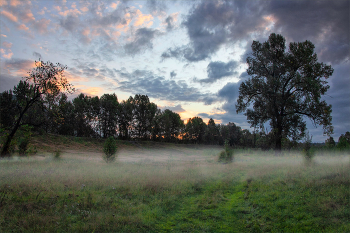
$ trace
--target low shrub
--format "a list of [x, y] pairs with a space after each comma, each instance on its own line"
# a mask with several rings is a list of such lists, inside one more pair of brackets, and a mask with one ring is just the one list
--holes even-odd
[[37, 154], [37, 150], [36, 146], [31, 146], [33, 145], [29, 146], [27, 150], [26, 151], [26, 152], [28, 155], [33, 154], [31, 155]]
[[312, 136], [310, 137], [308, 133], [305, 137], [303, 152], [304, 157], [307, 165], [311, 165], [313, 157], [315, 156], [315, 151], [311, 144], [312, 140]]
[[230, 148], [227, 140], [225, 140], [224, 150], [220, 152], [219, 157], [219, 162], [221, 162], [228, 163], [233, 161], [233, 150]]
[[27, 137], [23, 137], [25, 138], [20, 138], [19, 141], [18, 145], [19, 155], [26, 155], [27, 153], [28, 146], [29, 142], [29, 138]]
[[112, 162], [115, 160], [115, 155], [117, 151], [117, 147], [115, 139], [111, 136], [105, 141], [103, 149], [104, 153], [103, 159], [107, 162], [107, 163]]
[[60, 149], [56, 149], [53, 153], [53, 158], [56, 160], [60, 159], [61, 154], [61, 150]]

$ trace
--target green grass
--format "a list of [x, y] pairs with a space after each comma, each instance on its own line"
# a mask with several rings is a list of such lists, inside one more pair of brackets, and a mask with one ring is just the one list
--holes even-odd
[[[0, 232], [350, 232], [350, 214], [349, 199], [350, 193], [349, 156], [316, 156], [313, 166], [305, 166], [301, 155], [292, 155], [277, 157], [262, 153], [254, 154], [250, 151], [236, 151], [234, 163], [224, 164], [216, 162], [221, 148], [211, 147], [189, 148], [185, 146], [162, 145], [170, 150], [163, 161], [158, 159], [165, 152], [149, 145], [145, 148], [132, 150], [132, 154], [153, 153], [157, 160], [123, 161], [125, 151], [118, 156], [115, 163], [107, 164], [100, 157], [93, 160], [72, 154], [62, 153], [60, 160], [54, 160], [51, 156], [20, 158], [0, 161]], [[180, 153], [183, 159], [188, 155], [190, 159], [174, 160]]]

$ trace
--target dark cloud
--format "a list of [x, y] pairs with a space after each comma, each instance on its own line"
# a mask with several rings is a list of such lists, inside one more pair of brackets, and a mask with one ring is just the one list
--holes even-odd
[[185, 110], [184, 110], [180, 104], [179, 105], [173, 106], [165, 106], [161, 108], [163, 110], [168, 109], [176, 113], [181, 113], [187, 111]]
[[168, 26], [166, 27], [167, 31], [170, 31], [174, 29], [176, 20], [175, 17], [175, 15], [170, 15], [165, 19], [164, 23]]
[[141, 28], [136, 30], [135, 37], [134, 41], [127, 43], [124, 47], [126, 54], [134, 55], [143, 51], [147, 49], [149, 49], [153, 48], [153, 46], [152, 41], [159, 32], [158, 30], [155, 30], [147, 28]]
[[163, 60], [169, 58], [176, 58], [180, 60], [182, 60], [186, 49], [186, 47], [184, 46], [180, 47], [172, 48], [167, 49], [167, 51], [163, 52], [161, 56], [161, 57]]
[[99, 71], [93, 68], [85, 68], [82, 70], [83, 74], [84, 75], [88, 77], [94, 77], [98, 75], [99, 73]]
[[129, 73], [124, 70], [120, 70], [116, 72], [123, 78], [127, 79], [127, 81], [119, 81], [119, 87], [122, 91], [126, 91], [130, 92], [134, 94], [145, 94], [151, 97], [156, 98], [163, 100], [174, 101], [201, 102], [205, 104], [211, 104], [218, 99], [215, 96], [209, 93], [202, 93], [199, 89], [189, 86], [185, 81], [181, 80], [177, 81], [165, 79], [163, 76], [156, 76], [153, 72], [145, 70], [136, 70], [131, 73]]
[[249, 126], [246, 120], [246, 116], [243, 115], [243, 113], [237, 114], [235, 105], [238, 97], [239, 95], [239, 90], [240, 82], [238, 83], [234, 83], [228, 82], [222, 89], [218, 91], [217, 96], [218, 98], [223, 100], [224, 102], [220, 109], [218, 110], [226, 112], [223, 114], [212, 114], [204, 116], [203, 113], [201, 114], [203, 117], [212, 118], [217, 120], [221, 120], [223, 124], [227, 124], [229, 122], [234, 122], [236, 123], [243, 128], [247, 129], [251, 126]]
[[[121, 24], [125, 25], [127, 23], [125, 19], [124, 20], [124, 15], [126, 12], [126, 8], [121, 4], [120, 4], [117, 9], [109, 13], [104, 14], [103, 17], [97, 17], [93, 19], [91, 19], [91, 23], [94, 25], [99, 26], [103, 26], [105, 27], [117, 24]], [[132, 11], [129, 12], [133, 13]]]
[[172, 78], [177, 76], [177, 73], [175, 71], [171, 71], [170, 74], [171, 79]]
[[229, 42], [245, 39], [249, 33], [260, 31], [259, 26], [261, 23], [265, 1], [206, 1], [204, 0], [193, 8], [182, 24], [186, 28], [190, 41], [189, 45], [172, 48], [170, 48], [162, 54], [162, 59], [173, 57], [179, 59], [185, 59], [191, 62], [200, 61], [209, 58], [219, 50], [221, 46]]
[[12, 91], [15, 85], [16, 87], [17, 85], [21, 79], [22, 78], [14, 76], [4, 73], [0, 73], [0, 92], [7, 91], [11, 89]]
[[242, 72], [239, 77], [240, 80], [244, 81], [249, 78], [250, 78], [250, 77], [246, 71], [244, 72]]
[[344, 134], [346, 131], [350, 131], [350, 123], [349, 119], [350, 113], [350, 75], [349, 77], [350, 70], [350, 66], [349, 62], [332, 67], [335, 69], [333, 76], [330, 77], [328, 81], [329, 81], [330, 88], [326, 94], [323, 98], [327, 103], [332, 105], [332, 117], [333, 117], [332, 121], [334, 128], [335, 133], [332, 137], [339, 138], [340, 134]]
[[64, 28], [65, 29], [70, 32], [74, 32], [78, 29], [79, 29], [80, 24], [80, 20], [79, 17], [71, 14], [68, 15], [68, 16], [60, 20], [60, 26]]
[[111, 78], [115, 78], [115, 70], [109, 68], [105, 65], [98, 63], [91, 62], [87, 62], [83, 60], [78, 60], [74, 59], [73, 61], [74, 65], [73, 67], [69, 67], [68, 70], [71, 73], [75, 75], [80, 76], [86, 77], [90, 79], [93, 78], [98, 80], [104, 80], [105, 78], [106, 77]]
[[33, 56], [39, 59], [42, 59], [42, 57], [40, 53], [34, 51], [33, 54]]
[[237, 114], [233, 111], [229, 112], [224, 113], [226, 114], [214, 114], [202, 113], [196, 114], [199, 116], [203, 118], [212, 118], [217, 124], [217, 121], [221, 121], [221, 124], [228, 124], [229, 122], [233, 122], [239, 126], [244, 129], [250, 129], [250, 125], [247, 123], [246, 116], [245, 116], [242, 114]]
[[0, 74], [0, 92], [7, 90], [14, 89], [12, 88], [18, 84], [18, 83], [22, 78], [27, 76], [27, 72], [31, 71], [32, 70], [32, 66], [35, 62], [31, 60], [21, 59], [12, 58], [10, 59], [6, 59], [2, 61], [1, 62], [0, 67], [1, 65]]
[[148, 7], [152, 14], [157, 15], [161, 15], [165, 14], [165, 12], [167, 9], [167, 7], [164, 1], [148, 0], [146, 6]]
[[27, 71], [31, 71], [32, 66], [34, 63], [34, 61], [33, 60], [21, 59], [15, 58], [11, 58], [13, 59], [4, 60], [3, 65], [2, 63], [1, 71], [7, 70], [8, 74], [9, 73], [12, 71], [20, 71], [18, 70]]
[[218, 61], [215, 62], [210, 62], [207, 67], [207, 70], [208, 78], [206, 79], [199, 80], [200, 82], [205, 83], [212, 83], [222, 78], [231, 76], [238, 73], [233, 70], [238, 67], [238, 63], [235, 61], [230, 61], [226, 63]]
[[240, 83], [232, 83], [230, 82], [226, 84], [222, 89], [218, 91], [218, 97], [222, 98], [228, 101], [234, 101], [238, 98], [239, 94], [239, 89]]
[[268, 12], [274, 16], [276, 20], [275, 27], [276, 31], [281, 31], [283, 36], [285, 36], [291, 40], [289, 41], [300, 41], [311, 40], [316, 46], [320, 60], [327, 62], [338, 63], [349, 58], [349, 49], [350, 7], [350, 1], [346, 0], [328, 1], [330, 0], [312, 1], [305, 0], [301, 1], [276, 1], [270, 1]]
[[[333, 1], [327, 0], [314, 1], [304, 0], [297, 1], [293, 0], [280, 1], [280, 0], [263, 1], [253, 0], [243, 1], [239, 0], [233, 1], [207, 1], [203, 0], [199, 4], [195, 5], [185, 19], [182, 24], [186, 30], [190, 40], [190, 44], [169, 48], [160, 56], [164, 59], [167, 58], [173, 58], [195, 62], [210, 58], [214, 54], [224, 45], [241, 41], [249, 41], [246, 50], [250, 50], [250, 46], [253, 39], [258, 40], [264, 38], [261, 42], [266, 40], [271, 32], [277, 32], [286, 37], [288, 41], [296, 42], [310, 40], [316, 45], [316, 49], [321, 61], [337, 64], [345, 60], [348, 60], [350, 56], [349, 49], [350, 8], [349, 7], [350, 1], [346, 0]], [[242, 58], [245, 61], [246, 56]]]
[[211, 115], [207, 113], [200, 113], [196, 115], [200, 116], [198, 117], [205, 118], [210, 118]]

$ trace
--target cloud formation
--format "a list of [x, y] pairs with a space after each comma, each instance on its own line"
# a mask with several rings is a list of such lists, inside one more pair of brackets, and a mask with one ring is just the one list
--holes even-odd
[[189, 86], [185, 81], [181, 80], [177, 81], [173, 80], [167, 80], [165, 77], [156, 75], [152, 71], [144, 70], [135, 70], [130, 73], [123, 70], [118, 70], [117, 73], [120, 77], [125, 79], [125, 81], [119, 81], [119, 85], [118, 89], [126, 92], [130, 92], [134, 94], [138, 94], [142, 93], [147, 95], [150, 97], [156, 98], [161, 100], [176, 101], [198, 102], [202, 102], [205, 104], [211, 104], [217, 100], [214, 94], [206, 93], [202, 93], [199, 89]]
[[[248, 0], [146, 1], [29, 1], [9, 0], [0, 2], [1, 45], [0, 50], [1, 68], [1, 89], [5, 86], [11, 88], [14, 80], [26, 75], [33, 65], [32, 59], [42, 58], [68, 65], [67, 75], [82, 92], [88, 90], [92, 93], [122, 91], [122, 95], [135, 94], [146, 94], [177, 106], [185, 106], [187, 101], [197, 108], [203, 103], [211, 106], [214, 113], [190, 111], [185, 113], [186, 117], [195, 114], [213, 118], [224, 123], [232, 121], [247, 125], [245, 116], [235, 114], [235, 104], [238, 94], [239, 83], [234, 83], [239, 78], [241, 82], [250, 77], [242, 69], [250, 53], [253, 40], [264, 42], [272, 32], [280, 34], [286, 38], [287, 43], [309, 40], [313, 43], [320, 62], [331, 64], [335, 71], [329, 81], [331, 88], [324, 98], [333, 105], [333, 120], [336, 131], [335, 138], [347, 127], [350, 102], [347, 94], [350, 74], [349, 66], [350, 4], [349, 0], [321, 0], [317, 1], [303, 0]], [[201, 76], [201, 80], [192, 78]], [[322, 133], [322, 128], [315, 131]]]
[[238, 72], [234, 71], [238, 66], [238, 64], [236, 61], [232, 61], [232, 60], [228, 62], [227, 63], [219, 61], [211, 62], [208, 64], [207, 69], [208, 78], [199, 80], [199, 82], [204, 83], [212, 83], [216, 81], [225, 77], [229, 77], [233, 75], [238, 75]]
[[172, 106], [165, 106], [160, 108], [163, 110], [168, 109], [174, 112], [179, 114], [180, 113], [186, 112], [186, 110], [182, 108], [182, 105], [178, 104], [180, 105]]
[[171, 78], [176, 77], [177, 73], [175, 71], [171, 71], [170, 74], [170, 76]]
[[124, 46], [125, 52], [130, 55], [134, 55], [138, 53], [141, 53], [147, 49], [152, 49], [153, 45], [152, 41], [159, 32], [158, 30], [155, 30], [147, 28], [141, 28], [136, 30], [134, 39], [132, 42], [128, 43]]
[[305, 0], [301, 1], [270, 1], [268, 8], [269, 13], [275, 17], [275, 23], [274, 27], [276, 31], [282, 31], [282, 35], [286, 36], [290, 41], [302, 41], [309, 40], [315, 44], [320, 60], [337, 64], [345, 60], [349, 60], [350, 54], [349, 46], [350, 40], [349, 36], [350, 20], [350, 1], [346, 0], [330, 1], [323, 0], [321, 1], [309, 1]]
[[208, 1], [202, 0], [199, 5], [195, 5], [182, 24], [186, 29], [191, 42], [187, 45], [168, 49], [160, 56], [164, 59], [173, 57], [179, 59], [184, 59], [191, 62], [195, 62], [207, 59], [217, 52], [224, 44], [239, 40], [246, 39], [249, 34], [260, 30], [264, 31], [264, 22], [266, 21], [263, 17], [264, 1], [221, 1], [217, 0], [213, 1]]

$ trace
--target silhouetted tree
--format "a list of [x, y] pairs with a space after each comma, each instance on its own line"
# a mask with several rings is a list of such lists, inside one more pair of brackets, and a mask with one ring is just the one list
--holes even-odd
[[64, 135], [69, 135], [73, 136], [74, 135], [75, 123], [75, 112], [73, 102], [69, 101], [67, 96], [65, 93], [61, 93], [58, 105], [58, 118], [57, 120], [58, 126], [57, 130], [59, 134]]
[[181, 119], [180, 115], [168, 109], [165, 109], [159, 116], [157, 122], [159, 126], [159, 131], [158, 133], [159, 137], [164, 138], [165, 141], [169, 142], [173, 141], [177, 138], [181, 131], [184, 125], [183, 121]]
[[118, 110], [119, 118], [118, 116], [119, 132], [119, 137], [122, 139], [129, 139], [130, 135], [129, 133], [131, 126], [132, 128], [133, 116], [134, 107], [133, 102], [133, 98], [130, 96], [128, 100], [125, 100], [121, 102], [118, 106]]
[[96, 137], [97, 135], [97, 130], [98, 132], [97, 125], [98, 120], [97, 118], [99, 114], [99, 106], [98, 97], [93, 97], [93, 98], [82, 93], [80, 95], [73, 99], [73, 100], [75, 119], [75, 132], [76, 136], [81, 137]]
[[185, 139], [193, 143], [200, 143], [203, 141], [206, 127], [206, 124], [204, 123], [202, 118], [198, 117], [194, 117], [189, 119], [185, 127]]
[[328, 139], [326, 139], [325, 143], [328, 148], [332, 148], [335, 147], [335, 143], [334, 138], [330, 136]]
[[215, 122], [212, 118], [210, 118], [207, 125], [206, 130], [205, 139], [205, 143], [208, 144], [214, 145], [219, 144], [219, 130]]
[[135, 95], [134, 99], [133, 100], [134, 109], [133, 113], [134, 117], [134, 130], [135, 130], [134, 134], [137, 138], [142, 139], [149, 139], [151, 135], [153, 118], [154, 118], [157, 111], [157, 105], [153, 103], [150, 102], [148, 96], [146, 95]]
[[337, 147], [338, 149], [342, 150], [346, 150], [350, 149], [350, 132], [346, 132], [345, 135], [343, 134], [342, 133], [338, 140]]
[[72, 92], [75, 89], [68, 82], [64, 75], [64, 71], [67, 67], [62, 65], [58, 63], [55, 65], [50, 62], [44, 62], [40, 61], [35, 61], [35, 67], [31, 73], [30, 71], [28, 76], [24, 78], [24, 81], [20, 81], [19, 85], [17, 87], [16, 100], [18, 109], [18, 113], [15, 118], [13, 126], [3, 146], [1, 153], [1, 157], [8, 156], [10, 155], [9, 150], [9, 146], [17, 131], [23, 123], [23, 119], [28, 110], [32, 108], [35, 104], [41, 101], [43, 97], [48, 96], [56, 96], [62, 91]]
[[[247, 73], [252, 77], [241, 83], [239, 90], [239, 97], [236, 105], [237, 113], [244, 111], [249, 123], [253, 126], [258, 126], [263, 127], [266, 122], [270, 121], [270, 125], [275, 136], [275, 145], [276, 153], [281, 150], [282, 142], [282, 137], [296, 137], [300, 139], [304, 134], [306, 128], [306, 124], [303, 118], [305, 116], [312, 120], [315, 125], [323, 125], [324, 132], [328, 134], [332, 133], [333, 128], [331, 124], [331, 105], [327, 105], [326, 101], [321, 101], [321, 96], [324, 95], [329, 88], [325, 80], [331, 76], [333, 72], [331, 66], [317, 62], [317, 56], [314, 52], [314, 45], [309, 41], [294, 43], [290, 43], [288, 52], [286, 52], [285, 40], [283, 36], [272, 33], [267, 41], [263, 43], [257, 41], [253, 41], [252, 46], [252, 54], [247, 59], [248, 66]], [[249, 105], [253, 103], [253, 109], [248, 109]]]
[[16, 115], [16, 107], [17, 109], [16, 97], [11, 90], [7, 91], [5, 91], [0, 94], [0, 128], [8, 130], [12, 128], [15, 121]]
[[116, 95], [114, 94], [103, 94], [100, 99], [100, 103], [101, 107], [99, 117], [99, 122], [101, 131], [104, 138], [107, 138], [111, 136], [115, 136], [117, 132], [118, 120], [118, 100]]

